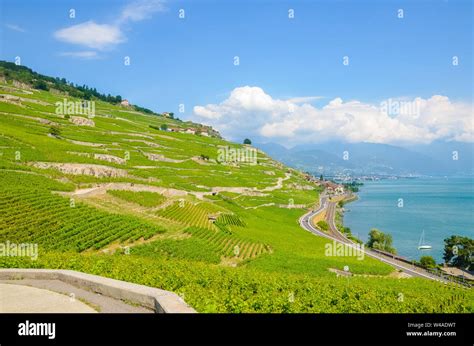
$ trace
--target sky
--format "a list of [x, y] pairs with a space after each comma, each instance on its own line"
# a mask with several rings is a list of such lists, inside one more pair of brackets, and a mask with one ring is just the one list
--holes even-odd
[[182, 120], [192, 120], [214, 126], [228, 139], [239, 141], [247, 137], [260, 142], [277, 142], [288, 145], [338, 139], [347, 141], [399, 144], [441, 141], [474, 142], [473, 105], [473, 7], [471, 0], [430, 1], [426, 0], [388, 1], [230, 0], [225, 1], [121, 0], [72, 1], [64, 0], [1, 0], [0, 5], [0, 59], [10, 61], [19, 56], [22, 64], [40, 73], [95, 87], [101, 92], [122, 96], [132, 103], [161, 112], [173, 112]]

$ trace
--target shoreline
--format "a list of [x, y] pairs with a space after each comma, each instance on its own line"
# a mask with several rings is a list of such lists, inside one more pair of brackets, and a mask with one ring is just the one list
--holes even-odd
[[[399, 255], [408, 259], [418, 261], [423, 256], [432, 256], [438, 264], [443, 262], [444, 239], [453, 235], [470, 237], [469, 230], [474, 226], [468, 216], [466, 209], [473, 205], [472, 179], [464, 178], [450, 180], [434, 178], [422, 179], [401, 179], [394, 181], [386, 181], [369, 182], [361, 187], [355, 198], [348, 199], [346, 203], [353, 202], [362, 199], [361, 203], [355, 204], [353, 208], [349, 207], [351, 214], [346, 214], [346, 207], [343, 214], [342, 223], [345, 227], [350, 227], [354, 234], [358, 233], [366, 236], [371, 228], [376, 228], [385, 233], [391, 234], [393, 238], [393, 243]], [[426, 234], [426, 244], [432, 245], [432, 249], [423, 251], [417, 250], [422, 229]], [[435, 212], [435, 210], [445, 210], [448, 219], [444, 220], [443, 214]], [[449, 228], [440, 223], [441, 221], [449, 223]], [[397, 205], [405, 202], [405, 208], [401, 205]], [[431, 197], [435, 195], [440, 197]]]
[[364, 244], [364, 241], [357, 236], [352, 233], [352, 229], [349, 234], [340, 229], [338, 220], [338, 215], [340, 218], [340, 225], [342, 229], [346, 228], [346, 227], [350, 229], [350, 228], [345, 225], [344, 222], [344, 216], [346, 212], [345, 207], [346, 204], [357, 201], [359, 197], [356, 192], [351, 192], [351, 196], [345, 199], [341, 200], [343, 203], [343, 207], [339, 207], [337, 203], [336, 206], [336, 211], [334, 216], [334, 220], [339, 232], [351, 238], [355, 241]]

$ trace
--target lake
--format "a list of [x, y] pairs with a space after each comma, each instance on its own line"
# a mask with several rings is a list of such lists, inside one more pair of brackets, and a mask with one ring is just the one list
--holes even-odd
[[[376, 228], [384, 232], [392, 234], [394, 246], [397, 250], [398, 254], [413, 259], [418, 259], [423, 255], [433, 256], [437, 262], [442, 262], [444, 239], [454, 234], [474, 237], [474, 178], [403, 178], [405, 179], [370, 181], [365, 182], [358, 193], [359, 199], [354, 202], [348, 203], [345, 207], [347, 211], [344, 216], [344, 224], [351, 228], [352, 233], [366, 242], [371, 228]], [[423, 229], [425, 233], [425, 243], [432, 246], [431, 250], [422, 250], [417, 249]]]

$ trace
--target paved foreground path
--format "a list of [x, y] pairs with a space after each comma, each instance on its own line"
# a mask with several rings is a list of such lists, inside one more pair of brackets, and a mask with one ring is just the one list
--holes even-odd
[[[80, 303], [87, 303], [86, 306], [91, 307], [96, 311], [93, 312], [110, 313], [154, 313], [154, 311], [135, 304], [132, 305], [124, 301], [114, 298], [102, 295], [83, 288], [77, 287], [62, 281], [58, 280], [21, 279], [23, 280], [0, 280], [0, 312], [3, 312], [3, 308], [2, 304], [3, 298], [2, 293], [3, 295], [2, 285], [13, 285], [17, 287], [31, 287], [39, 289], [43, 291], [56, 293], [67, 298], [68, 300], [73, 298]], [[30, 300], [38, 298], [35, 295]], [[55, 310], [49, 312], [63, 312]], [[12, 299], [17, 299], [16, 297], [12, 297]], [[17, 313], [22, 311], [13, 311]], [[71, 306], [69, 304], [64, 307]]]
[[9, 284], [0, 283], [0, 313], [96, 313], [97, 311], [77, 299], [72, 299], [69, 296], [43, 289], [21, 285]]

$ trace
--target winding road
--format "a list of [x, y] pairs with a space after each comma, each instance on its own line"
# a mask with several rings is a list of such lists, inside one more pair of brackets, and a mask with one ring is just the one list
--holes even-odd
[[[334, 220], [336, 207], [336, 202], [332, 202], [327, 196], [323, 195], [320, 198], [319, 207], [315, 210], [308, 212], [299, 219], [299, 223], [301, 227], [315, 235], [323, 237], [336, 242], [341, 243], [353, 248], [353, 249], [363, 251], [365, 255], [374, 258], [390, 265], [414, 277], [419, 277], [446, 283], [449, 281], [437, 276], [431, 274], [417, 267], [412, 267], [403, 262], [383, 256], [367, 248], [360, 249], [350, 240], [337, 230]], [[316, 227], [311, 223], [311, 219], [316, 215], [324, 211], [326, 209], [326, 215], [330, 229], [330, 233], [326, 233]]]

